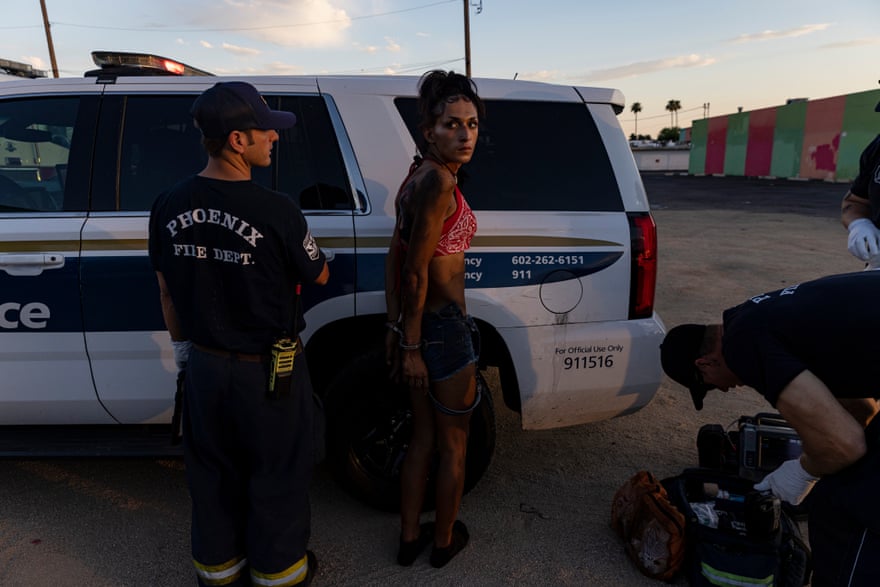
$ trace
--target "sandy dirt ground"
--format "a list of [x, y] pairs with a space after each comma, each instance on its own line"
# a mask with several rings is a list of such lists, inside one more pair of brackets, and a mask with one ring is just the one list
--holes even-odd
[[[517, 415], [501, 407], [501, 396], [494, 390], [498, 415], [497, 451], [487, 474], [463, 502], [461, 516], [471, 529], [471, 544], [443, 570], [432, 569], [424, 556], [409, 570], [394, 563], [398, 516], [369, 509], [344, 494], [323, 467], [318, 469], [313, 487], [313, 548], [321, 563], [315, 585], [363, 586], [466, 585], [657, 586], [659, 582], [643, 577], [626, 558], [621, 543], [609, 527], [610, 502], [615, 490], [635, 471], [646, 468], [662, 478], [697, 464], [696, 433], [704, 423], [731, 424], [741, 415], [769, 409], [754, 391], [710, 392], [704, 411], [695, 412], [686, 392], [665, 380], [654, 400], [638, 413], [601, 423], [550, 431], [521, 432]], [[189, 555], [189, 504], [182, 466], [178, 460], [0, 460], [0, 586], [31, 587], [79, 585], [171, 587], [194, 584]], [[644, 178], [659, 232], [660, 264], [656, 307], [667, 327], [690, 321], [718, 321], [722, 310], [753, 295], [828, 274], [860, 270], [860, 265], [846, 252], [846, 235], [836, 215], [846, 185], [684, 177], [657, 175]]]

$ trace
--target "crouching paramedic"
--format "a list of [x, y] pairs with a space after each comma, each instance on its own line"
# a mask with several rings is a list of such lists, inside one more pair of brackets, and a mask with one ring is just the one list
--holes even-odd
[[269, 166], [278, 129], [292, 128], [297, 120], [292, 113], [271, 110], [253, 86], [239, 81], [215, 84], [196, 100], [191, 110], [210, 158], [203, 171], [180, 182], [157, 199], [151, 212], [149, 254], [159, 282], [163, 313], [174, 347], [178, 367], [186, 370], [183, 437], [187, 479], [192, 499], [192, 552], [199, 585], [308, 585], [318, 563], [307, 547], [310, 534], [309, 486], [314, 463], [311, 383], [297, 334], [305, 326], [299, 301], [299, 284], [326, 283], [329, 274], [325, 258], [310, 234], [303, 214], [291, 198], [251, 182], [251, 168]]
[[758, 483], [755, 489], [772, 491], [777, 497], [795, 505], [806, 499], [810, 545], [813, 553], [813, 587], [840, 586], [880, 586], [880, 418], [875, 418], [880, 390], [880, 272], [863, 272], [825, 277], [757, 296], [723, 312], [721, 324], [677, 326], [668, 332], [661, 347], [661, 361], [666, 374], [689, 389], [696, 409], [701, 409], [708, 389], [727, 391], [734, 386], [749, 385], [766, 398], [799, 434], [803, 450], [799, 459], [788, 460]]

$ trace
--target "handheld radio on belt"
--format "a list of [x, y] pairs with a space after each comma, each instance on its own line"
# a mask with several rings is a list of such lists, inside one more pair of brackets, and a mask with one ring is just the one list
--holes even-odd
[[276, 382], [281, 383], [279, 380], [290, 376], [293, 370], [294, 360], [298, 342], [285, 337], [277, 340], [273, 343], [271, 350], [271, 365], [269, 379], [269, 393], [275, 392]]
[[[271, 357], [268, 390], [269, 396], [274, 399], [287, 394], [290, 389], [295, 357], [298, 351], [298, 338], [291, 339], [288, 335], [283, 335], [272, 344], [271, 351]], [[297, 283], [295, 290], [295, 296], [293, 333], [295, 337], [297, 332], [296, 323], [298, 318], [301, 290], [301, 283]]]

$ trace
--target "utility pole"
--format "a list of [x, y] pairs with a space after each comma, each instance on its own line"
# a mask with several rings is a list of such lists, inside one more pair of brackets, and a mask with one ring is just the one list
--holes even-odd
[[469, 27], [469, 8], [470, 0], [463, 0], [464, 8], [464, 25], [465, 29], [464, 33], [465, 37], [465, 61], [466, 77], [471, 78], [470, 42]]
[[[471, 4], [471, 0], [463, 0], [464, 8], [464, 26], [465, 48], [465, 62], [466, 76], [471, 79], [470, 39], [469, 28], [469, 8]], [[474, 5], [477, 10], [477, 14], [480, 14], [482, 10], [482, 0], [478, 0], [478, 2]]]
[[47, 41], [53, 75], [55, 78], [59, 78], [59, 73], [52, 39], [50, 29], [45, 0], [40, 0], [43, 20]]

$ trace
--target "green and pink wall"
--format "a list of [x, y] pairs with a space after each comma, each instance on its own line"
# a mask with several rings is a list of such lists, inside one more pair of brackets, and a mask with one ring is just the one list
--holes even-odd
[[851, 181], [858, 172], [859, 157], [863, 149], [880, 131], [880, 114], [874, 110], [880, 99], [880, 89], [809, 101], [794, 101], [786, 105], [697, 120], [692, 122], [688, 173], [696, 175], [723, 175]]

